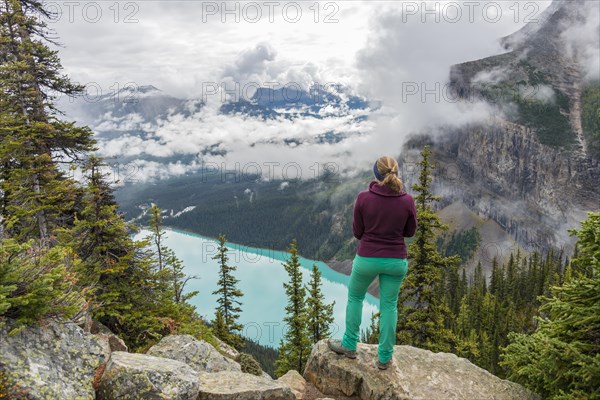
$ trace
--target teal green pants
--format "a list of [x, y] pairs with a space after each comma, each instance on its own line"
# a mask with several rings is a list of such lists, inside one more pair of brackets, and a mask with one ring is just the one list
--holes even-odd
[[348, 299], [346, 309], [346, 325], [342, 343], [347, 349], [356, 350], [359, 337], [359, 331], [361, 323], [363, 302], [368, 288], [376, 276], [379, 276], [380, 296], [380, 315], [378, 357], [380, 362], [385, 363], [391, 359], [396, 342], [397, 308], [398, 297], [400, 288], [408, 269], [408, 260], [399, 258], [385, 258], [363, 257], [356, 255], [353, 261], [348, 290]]

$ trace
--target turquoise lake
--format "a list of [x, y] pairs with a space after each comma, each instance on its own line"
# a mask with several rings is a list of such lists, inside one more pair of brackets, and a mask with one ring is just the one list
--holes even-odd
[[[244, 294], [241, 307], [240, 322], [244, 324], [243, 335], [264, 345], [278, 348], [280, 340], [286, 328], [283, 320], [287, 301], [283, 285], [289, 278], [282, 264], [290, 255], [286, 252], [269, 249], [260, 249], [232, 243], [227, 243], [230, 264], [235, 265], [238, 269], [233, 273], [239, 281], [238, 285]], [[213, 320], [217, 296], [211, 293], [216, 290], [219, 268], [217, 261], [211, 258], [216, 254], [218, 240], [183, 231], [172, 229], [166, 229], [165, 245], [171, 248], [184, 263], [186, 274], [200, 277], [189, 282], [185, 291], [199, 290], [199, 294], [189, 301], [195, 305], [198, 313], [208, 320]], [[308, 283], [313, 264], [317, 265], [322, 274], [322, 290], [327, 304], [335, 301], [334, 310], [334, 322], [331, 327], [333, 338], [341, 338], [344, 331], [348, 276], [333, 270], [323, 262], [307, 259], [300, 257], [304, 284]], [[379, 300], [367, 293], [364, 303], [361, 330], [369, 326], [371, 314], [378, 311]], [[138, 240], [149, 234], [148, 230], [142, 230], [133, 237]]]

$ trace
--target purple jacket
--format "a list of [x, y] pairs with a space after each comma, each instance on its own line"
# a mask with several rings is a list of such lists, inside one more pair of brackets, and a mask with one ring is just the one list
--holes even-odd
[[369, 185], [369, 190], [360, 192], [357, 197], [354, 207], [353, 216], [353, 236], [360, 240], [357, 251], [358, 256], [388, 258], [407, 258], [407, 251], [404, 238], [414, 236], [417, 225], [417, 215], [414, 200], [412, 196], [403, 191], [395, 194], [388, 186], [380, 185], [373, 180]]

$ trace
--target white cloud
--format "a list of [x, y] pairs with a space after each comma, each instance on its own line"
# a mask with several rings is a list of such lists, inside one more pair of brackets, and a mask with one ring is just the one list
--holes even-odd
[[578, 16], [580, 20], [567, 28], [563, 33], [562, 37], [566, 42], [569, 53], [579, 59], [584, 69], [585, 77], [586, 80], [596, 80], [600, 79], [600, 2], [596, 1], [585, 1], [582, 9], [582, 13]]

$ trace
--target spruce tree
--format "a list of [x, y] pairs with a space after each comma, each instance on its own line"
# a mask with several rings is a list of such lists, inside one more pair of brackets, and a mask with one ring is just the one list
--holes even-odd
[[219, 238], [219, 243], [217, 252], [212, 258], [219, 261], [219, 279], [217, 284], [218, 289], [211, 293], [218, 295], [215, 322], [219, 323], [218, 318], [220, 313], [225, 326], [226, 335], [219, 338], [239, 350], [244, 343], [240, 333], [243, 328], [242, 324], [238, 322], [241, 309], [239, 306], [242, 304], [238, 299], [243, 296], [242, 291], [237, 287], [238, 281], [232, 274], [237, 268], [233, 265], [229, 265], [228, 249], [226, 246], [226, 239], [224, 235], [220, 233]]
[[150, 233], [145, 239], [152, 243], [153, 246], [157, 269], [156, 274], [166, 287], [165, 291], [172, 301], [176, 303], [184, 303], [199, 293], [197, 291], [193, 291], [183, 294], [185, 287], [190, 280], [197, 279], [197, 276], [189, 275], [185, 275], [183, 262], [177, 257], [173, 250], [164, 244], [164, 240], [166, 233], [162, 218], [162, 211], [156, 204], [152, 204], [150, 208], [150, 214], [149, 227]]
[[212, 330], [213, 334], [219, 338], [219, 339], [224, 340], [229, 337], [229, 332], [225, 323], [222, 312], [217, 308], [215, 313], [215, 317], [212, 323]]
[[83, 87], [71, 83], [61, 72], [62, 68], [57, 53], [48, 49], [49, 33], [41, 18], [48, 15], [42, 2], [7, 0], [0, 3], [0, 255], [0, 314], [16, 319], [19, 326], [50, 316], [77, 318], [85, 301], [83, 295], [89, 288], [79, 283], [77, 273], [82, 261], [70, 246], [55, 241], [56, 228], [71, 225], [81, 191], [73, 180], [59, 168], [59, 163], [77, 167], [81, 154], [94, 148], [93, 133], [87, 128], [78, 128], [72, 123], [60, 121], [60, 114], [54, 107], [52, 93], [68, 95], [82, 93]]
[[412, 345], [435, 351], [450, 351], [454, 341], [452, 331], [444, 325], [451, 319], [450, 306], [443, 301], [442, 295], [444, 291], [444, 277], [457, 268], [460, 259], [456, 256], [444, 257], [440, 253], [436, 245], [436, 236], [441, 232], [448, 229], [434, 211], [432, 207], [434, 202], [439, 201], [439, 197], [432, 194], [431, 189], [432, 177], [431, 172], [433, 168], [429, 160], [431, 153], [427, 145], [422, 152], [422, 160], [418, 164], [420, 169], [419, 182], [413, 185], [413, 190], [417, 193], [416, 204], [418, 219], [418, 225], [414, 241], [409, 245], [410, 267], [399, 295], [398, 308], [399, 321], [397, 329], [397, 335], [399, 343]]
[[289, 282], [283, 284], [288, 300], [287, 304], [285, 308], [286, 314], [284, 318], [285, 326], [285, 332], [284, 336], [281, 340], [279, 350], [279, 357], [276, 363], [276, 375], [281, 376], [292, 369], [302, 373], [311, 350], [311, 344], [308, 329], [306, 303], [306, 291], [302, 283], [302, 275], [295, 238], [291, 243], [288, 249], [290, 257], [283, 265], [290, 278]]
[[311, 339], [313, 343], [317, 343], [319, 340], [330, 337], [330, 326], [333, 321], [333, 309], [335, 301], [330, 304], [325, 304], [324, 296], [321, 290], [321, 273], [315, 263], [313, 267], [308, 287], [307, 310], [309, 329]]

